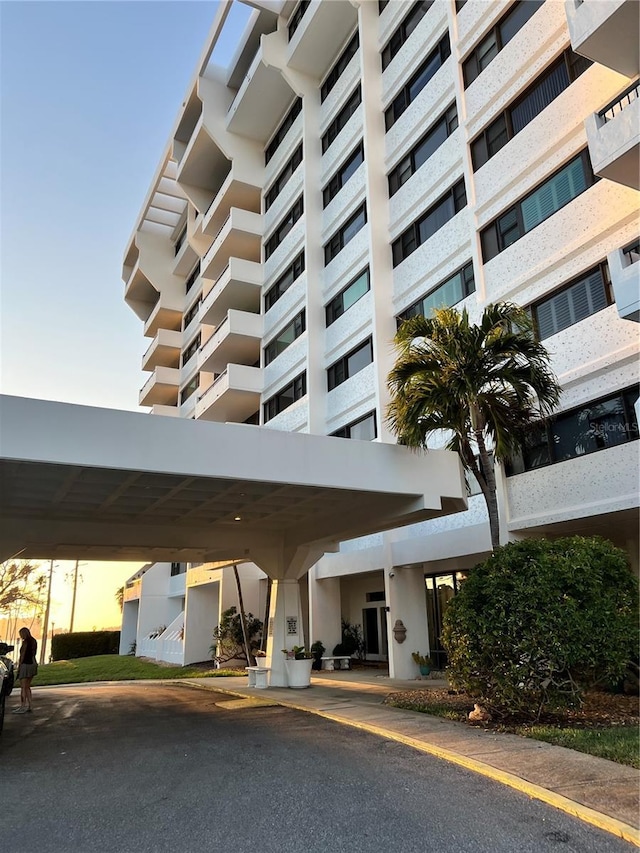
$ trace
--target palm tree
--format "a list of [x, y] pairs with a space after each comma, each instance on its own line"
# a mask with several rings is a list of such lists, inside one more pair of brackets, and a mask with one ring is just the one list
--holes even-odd
[[545, 348], [533, 335], [531, 318], [523, 309], [511, 303], [500, 303], [487, 306], [478, 325], [471, 324], [466, 309], [438, 308], [431, 317], [416, 316], [402, 323], [394, 340], [398, 356], [387, 382], [392, 397], [387, 412], [388, 425], [401, 443], [417, 449], [427, 449], [427, 440], [433, 433], [443, 431], [450, 435], [446, 448], [459, 452], [464, 468], [475, 475], [487, 504], [493, 549], [499, 545], [500, 539], [494, 460], [504, 462], [519, 450], [527, 427], [534, 421], [549, 415], [558, 404], [561, 389], [549, 366], [549, 356]]

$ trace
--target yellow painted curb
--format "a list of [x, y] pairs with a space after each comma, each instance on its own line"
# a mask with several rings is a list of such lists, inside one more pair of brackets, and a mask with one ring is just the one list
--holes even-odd
[[[640, 847], [640, 831], [632, 826], [523, 779], [509, 772], [500, 770], [485, 763], [438, 746], [433, 745], [409, 736], [402, 735], [372, 724], [350, 720], [328, 712], [313, 709], [299, 705], [292, 701], [277, 699], [274, 703], [297, 710], [314, 714], [337, 723], [344, 724], [405, 745], [447, 761], [501, 783], [533, 798], [539, 800], [602, 830], [610, 833]], [[186, 685], [215, 690], [236, 696], [245, 695], [225, 688], [208, 685], [196, 685], [192, 682], [179, 682]]]

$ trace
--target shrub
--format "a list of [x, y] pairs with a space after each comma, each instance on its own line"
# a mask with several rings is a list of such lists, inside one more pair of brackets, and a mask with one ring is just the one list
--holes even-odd
[[94, 631], [90, 632], [78, 632], [54, 635], [51, 645], [51, 655], [53, 661], [75, 659], [97, 655], [118, 654], [119, 650], [120, 636], [120, 631]]
[[366, 658], [366, 649], [361, 625], [357, 624], [353, 624], [348, 621], [343, 619], [341, 624], [342, 636], [341, 644], [344, 649], [343, 655], [355, 656], [362, 661]]
[[322, 667], [322, 657], [324, 654], [326, 649], [325, 648], [321, 641], [315, 641], [311, 646], [310, 650], [313, 656], [313, 660], [312, 669], [320, 671]]
[[[236, 607], [232, 606], [222, 613], [220, 623], [213, 633], [213, 643], [210, 647], [210, 652], [215, 661], [220, 664], [236, 659], [246, 659], [243, 637], [241, 618]], [[263, 623], [251, 613], [246, 613], [246, 619], [249, 645], [259, 647], [262, 631]]]
[[442, 638], [449, 657], [448, 673], [453, 687], [464, 690], [498, 715], [524, 715], [538, 719], [543, 708], [569, 707], [580, 702], [582, 691], [596, 684], [614, 681], [622, 677], [627, 663], [636, 652], [638, 639], [638, 582], [629, 569], [625, 553], [606, 539], [575, 537], [553, 540], [527, 540], [500, 547], [487, 561], [475, 567], [446, 611]]

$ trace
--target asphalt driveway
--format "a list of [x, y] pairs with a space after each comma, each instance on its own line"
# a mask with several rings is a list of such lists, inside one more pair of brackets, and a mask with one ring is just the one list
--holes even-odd
[[[382, 850], [400, 853], [543, 853], [560, 850], [575, 853], [605, 853], [631, 850], [630, 845], [518, 793], [405, 746], [304, 713], [275, 706], [245, 707], [224, 695], [177, 685], [137, 683], [35, 689], [33, 715], [7, 715], [0, 743], [0, 794], [4, 816], [0, 849], [9, 853], [32, 850], [41, 853], [176, 853], [299, 853], [377, 853]], [[14, 692], [8, 710], [18, 702]]]

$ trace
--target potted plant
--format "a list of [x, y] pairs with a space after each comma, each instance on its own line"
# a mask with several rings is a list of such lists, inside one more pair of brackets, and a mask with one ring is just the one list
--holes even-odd
[[311, 668], [313, 661], [313, 654], [303, 646], [293, 646], [293, 649], [283, 649], [282, 651], [285, 655], [285, 666], [287, 674], [288, 686], [296, 689], [310, 687]]
[[255, 665], [261, 668], [267, 668], [267, 657], [266, 652], [260, 649], [252, 649], [252, 654], [255, 659]]
[[419, 667], [421, 676], [427, 676], [430, 674], [432, 665], [432, 659], [428, 656], [421, 655], [419, 652], [412, 652], [412, 658]]

